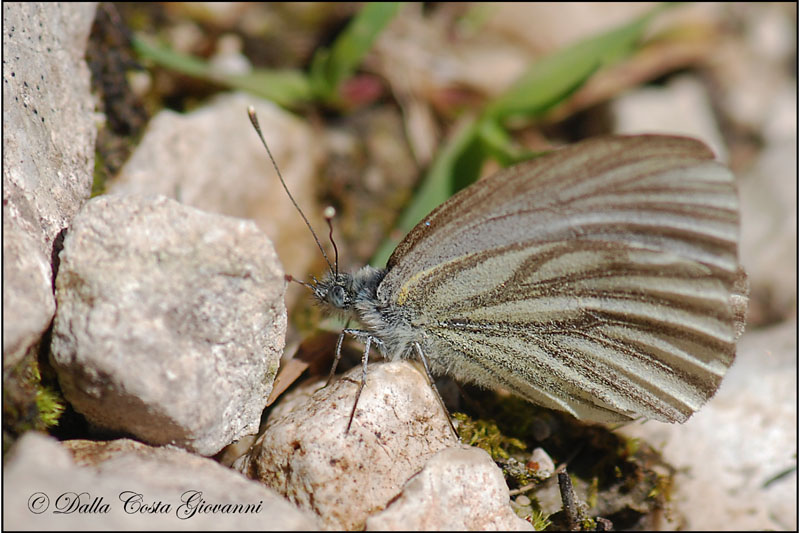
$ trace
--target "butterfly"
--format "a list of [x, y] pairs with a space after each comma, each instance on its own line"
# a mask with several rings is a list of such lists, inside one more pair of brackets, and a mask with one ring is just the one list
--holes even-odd
[[373, 343], [387, 359], [419, 357], [429, 374], [446, 374], [462, 382], [509, 391], [536, 404], [568, 413], [583, 421], [622, 422], [642, 418], [684, 423], [714, 394], [735, 357], [736, 342], [743, 331], [747, 299], [747, 279], [738, 259], [739, 208], [734, 176], [702, 142], [690, 138], [656, 135], [602, 137], [581, 142], [500, 171], [458, 192], [419, 222], [395, 249], [384, 269], [366, 266], [354, 273], [340, 273], [334, 266], [322, 280], [309, 285], [318, 302], [360, 322], [364, 329], [346, 329], [339, 338], [337, 358], [345, 332], [360, 338], [365, 342], [363, 383], [366, 378], [366, 358]]

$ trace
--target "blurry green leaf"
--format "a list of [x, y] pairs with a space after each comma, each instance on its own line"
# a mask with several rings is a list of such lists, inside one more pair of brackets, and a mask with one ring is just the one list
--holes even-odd
[[285, 107], [295, 107], [316, 97], [328, 101], [335, 100], [341, 83], [351, 76], [370, 49], [375, 39], [396, 13], [401, 3], [367, 3], [338, 38], [331, 49], [319, 49], [313, 58], [309, 76], [298, 70], [278, 70], [258, 69], [243, 75], [226, 75], [215, 71], [208, 62], [192, 56], [179, 53], [169, 48], [155, 45], [140, 36], [134, 36], [133, 45], [139, 55], [169, 69], [188, 75], [204, 79], [228, 87], [247, 91], [255, 95], [275, 102]]
[[469, 3], [465, 4], [466, 10], [457, 22], [459, 30], [465, 35], [473, 35], [482, 29], [498, 7], [486, 2], [477, 2], [475, 3]]
[[[499, 162], [501, 166], [506, 167], [531, 158], [537, 155], [532, 152], [517, 145], [511, 136], [503, 126], [496, 121], [489, 119], [485, 119], [481, 121], [479, 134], [487, 155]], [[460, 176], [455, 181], [461, 182]], [[462, 186], [469, 186], [470, 182]]]
[[136, 35], [133, 39], [134, 48], [141, 57], [149, 59], [161, 66], [191, 76], [196, 77], [231, 88], [247, 91], [256, 96], [270, 100], [284, 107], [295, 107], [302, 103], [310, 100], [312, 96], [308, 79], [302, 72], [295, 70], [279, 70], [257, 69], [245, 75], [228, 75], [215, 72], [208, 62], [189, 55], [181, 54], [169, 48], [156, 46]]
[[[427, 198], [427, 202], [433, 203], [428, 212], [465, 187], [474, 182], [480, 177], [480, 173], [488, 155], [486, 147], [480, 135], [473, 134], [460, 151], [454, 156], [450, 165], [450, 170], [442, 168], [442, 181], [447, 185], [445, 198]], [[422, 213], [420, 220], [428, 213]]]
[[661, 4], [634, 21], [603, 34], [577, 43], [542, 59], [537, 62], [502, 96], [487, 106], [485, 116], [501, 121], [514, 116], [534, 117], [540, 115], [568, 97], [599, 69], [622, 59], [634, 50], [650, 20], [670, 4]]
[[[654, 16], [672, 4], [661, 4], [640, 18], [600, 35], [587, 39], [539, 60], [503, 95], [487, 106], [480, 118], [472, 122], [448, 142], [437, 155], [414, 198], [397, 223], [397, 228], [406, 234], [432, 210], [462, 188], [466, 187], [477, 179], [487, 156], [492, 155], [505, 166], [538, 155], [516, 148], [502, 125], [506, 119], [520, 116], [535, 117], [564, 101], [599, 69], [622, 59], [634, 51], [647, 25]], [[373, 257], [372, 264], [383, 266], [398, 243], [397, 239], [387, 239]]]
[[377, 3], [367, 3], [339, 36], [330, 50], [326, 49], [319, 49], [312, 60], [310, 72], [311, 84], [315, 95], [326, 101], [334, 100], [337, 96], [340, 84], [353, 74], [371, 48], [374, 41], [380, 33], [395, 15], [401, 4], [397, 2], [379, 2]]
[[312, 97], [311, 87], [307, 76], [300, 71], [287, 69], [279, 70], [256, 69], [247, 75], [227, 76], [219, 80], [232, 88], [244, 90], [288, 108], [295, 107], [302, 103], [311, 101]]
[[[465, 159], [464, 155], [474, 149], [477, 138], [476, 132], [477, 126], [476, 122], [470, 121], [459, 130], [439, 152], [422, 184], [416, 193], [411, 203], [397, 223], [397, 227], [407, 232], [426, 215], [455, 192], [452, 187], [452, 178], [457, 161]], [[387, 239], [373, 256], [371, 263], [377, 266], [384, 266], [399, 241], [395, 239]], [[472, 164], [471, 171], [480, 172], [480, 165]]]
[[135, 34], [132, 39], [132, 44], [135, 51], [142, 57], [151, 60], [161, 66], [190, 76], [201, 77], [208, 77], [210, 68], [206, 62], [195, 57], [179, 53], [169, 48], [158, 46], [150, 43], [149, 40]]

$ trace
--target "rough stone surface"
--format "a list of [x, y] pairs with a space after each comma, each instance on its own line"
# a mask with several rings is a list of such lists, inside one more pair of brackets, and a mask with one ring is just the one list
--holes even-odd
[[3, 3], [3, 280], [3, 355], [5, 369], [18, 362], [39, 339], [50, 323], [55, 307], [52, 291], [51, 258], [54, 240], [91, 193], [95, 132], [89, 71], [83, 58], [97, 3], [58, 4], [54, 3]]
[[86, 419], [100, 427], [129, 433], [151, 444], [173, 444], [210, 456], [237, 438], [257, 431], [261, 414], [272, 385], [283, 345], [286, 323], [283, 273], [268, 239], [249, 221], [209, 214], [162, 197], [131, 197], [107, 195], [90, 200], [76, 217], [64, 243], [56, 286], [58, 308], [54, 324], [51, 358], [66, 398]]
[[3, 368], [7, 369], [19, 362], [28, 351], [38, 343], [43, 333], [50, 324], [55, 310], [55, 302], [52, 286], [52, 274], [49, 261], [39, 249], [36, 239], [17, 224], [10, 222], [3, 226], [3, 277], [4, 281], [3, 298], [4, 319], [3, 324]]
[[[206, 211], [253, 220], [270, 237], [287, 272], [303, 279], [321, 257], [305, 225], [283, 190], [267, 155], [248, 119], [247, 109], [250, 104], [255, 107], [265, 138], [290, 190], [318, 232], [325, 226], [314, 200], [314, 182], [321, 154], [321, 147], [309, 125], [271, 103], [243, 93], [219, 95], [207, 105], [191, 113], [181, 114], [168, 110], [162, 111], [151, 120], [140, 143], [115, 180], [109, 184], [109, 192], [132, 194], [160, 194]], [[306, 294], [301, 286], [291, 288], [287, 302]]]
[[317, 390], [324, 382], [312, 382], [287, 395], [270, 415], [265, 429], [256, 442], [250, 454], [237, 461], [234, 468], [278, 491], [302, 508], [317, 513], [327, 529], [362, 529], [368, 515], [384, 508], [401, 490], [405, 482], [422, 468], [429, 457], [444, 448], [457, 445], [444, 414], [423, 373], [406, 361], [370, 364], [366, 385], [361, 395], [350, 432], [345, 432], [360, 378], [360, 368], [355, 368], [326, 388]]
[[406, 483], [400, 496], [383, 511], [369, 517], [366, 524], [368, 530], [502, 530], [534, 531], [532, 524], [515, 515], [509, 503], [509, 491], [501, 472], [486, 452], [480, 449], [464, 446], [442, 450], [430, 459], [422, 470]]
[[533, 451], [529, 460], [532, 466], [531, 470], [535, 472], [538, 479], [546, 479], [552, 476], [555, 471], [555, 465], [553, 460], [542, 447], [536, 447]]
[[651, 421], [643, 425], [631, 424], [619, 430], [627, 435], [644, 439], [661, 450], [667, 461], [678, 469], [671, 504], [676, 513], [667, 513], [683, 519], [665, 527], [686, 530], [715, 530], [735, 528], [741, 530], [797, 530], [797, 524], [797, 342], [796, 320], [792, 318], [784, 324], [764, 330], [745, 333], [739, 343], [737, 358], [725, 377], [717, 394], [684, 425], [672, 425]]
[[[4, 495], [3, 502], [4, 528], [16, 530], [310, 530], [319, 528], [315, 517], [301, 511], [275, 493], [208, 459], [196, 456], [176, 448], [155, 448], [127, 439], [106, 442], [74, 441], [60, 442], [31, 431], [21, 438], [5, 460], [3, 481]], [[224, 512], [219, 506], [215, 511], [199, 507], [193, 512], [189, 497], [196, 493], [207, 504], [242, 504], [238, 512]], [[84, 507], [57, 514], [78, 504]], [[243, 512], [249, 503], [251, 512]]]

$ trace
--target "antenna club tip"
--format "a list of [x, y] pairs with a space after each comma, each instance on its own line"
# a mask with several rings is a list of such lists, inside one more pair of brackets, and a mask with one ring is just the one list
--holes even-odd
[[286, 274], [285, 273], [284, 278], [287, 283], [291, 283], [294, 279], [292, 275], [288, 274]]
[[324, 209], [323, 214], [324, 218], [329, 221], [333, 219], [336, 215], [336, 211], [334, 207], [333, 206], [329, 206]]
[[254, 106], [250, 105], [247, 107], [248, 116], [255, 129], [258, 130], [260, 129], [258, 124], [258, 120]]

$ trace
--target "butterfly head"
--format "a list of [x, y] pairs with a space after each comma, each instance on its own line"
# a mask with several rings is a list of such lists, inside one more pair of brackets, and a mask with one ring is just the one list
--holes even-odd
[[325, 276], [322, 280], [314, 280], [311, 288], [316, 299], [327, 307], [346, 312], [352, 311], [355, 300], [356, 292], [354, 289], [353, 276], [349, 274], [331, 272]]
[[341, 312], [350, 317], [354, 317], [360, 312], [356, 310], [372, 306], [376, 301], [377, 288], [386, 273], [386, 269], [377, 269], [370, 266], [366, 266], [353, 273], [344, 273], [332, 271], [326, 274], [322, 280], [314, 279], [312, 283], [302, 283], [310, 288], [316, 300], [326, 308]]

